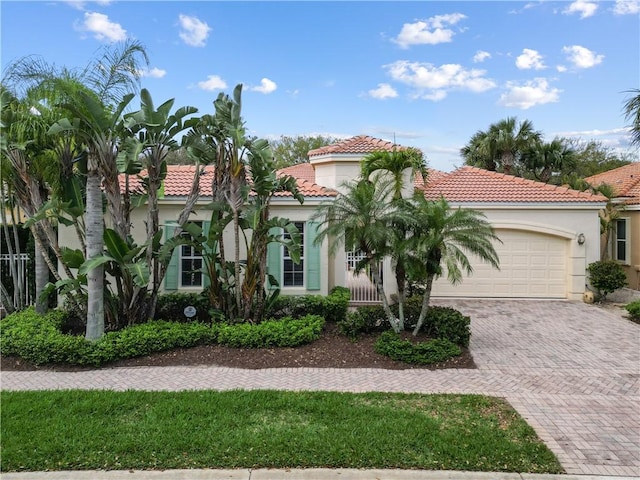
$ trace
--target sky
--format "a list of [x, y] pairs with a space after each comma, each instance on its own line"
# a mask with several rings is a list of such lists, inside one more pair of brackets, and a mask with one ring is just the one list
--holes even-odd
[[2, 69], [20, 57], [34, 54], [50, 64], [80, 69], [98, 57], [101, 48], [130, 38], [144, 44], [151, 62], [142, 72], [141, 86], [149, 90], [156, 105], [174, 97], [176, 107], [191, 105], [204, 114], [213, 112], [213, 102], [220, 92], [231, 93], [237, 84], [243, 83], [243, 115], [249, 134], [269, 139], [301, 135], [322, 135], [344, 138], [363, 134], [422, 149], [430, 167], [449, 172], [463, 164], [459, 151], [474, 133], [508, 117], [531, 121], [548, 142], [558, 135], [597, 141], [620, 152], [638, 152], [629, 147], [628, 125], [622, 110], [630, 90], [640, 88], [640, 0], [598, 1], [593, 0], [516, 2], [512, 1], [352, 1], [259, 1], [0, 1], [0, 56]]

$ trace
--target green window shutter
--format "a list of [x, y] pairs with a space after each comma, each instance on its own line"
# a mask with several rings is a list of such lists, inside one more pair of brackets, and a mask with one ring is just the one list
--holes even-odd
[[[170, 291], [178, 289], [179, 263], [179, 246], [173, 252], [171, 259], [167, 267], [164, 280], [165, 284], [165, 290]], [[175, 229], [178, 224], [174, 221], [167, 221], [164, 230], [164, 237], [166, 241], [174, 236]]]
[[[277, 242], [270, 242], [267, 247], [267, 273], [275, 277], [280, 285], [282, 281], [282, 245]], [[281, 235], [281, 229], [277, 228], [273, 228], [269, 231], [271, 235]]]
[[315, 244], [315, 240], [317, 236], [318, 223], [314, 222], [306, 222], [305, 245], [306, 250], [305, 255], [305, 262], [307, 279], [307, 290], [321, 290], [320, 253], [320, 246]]
[[[203, 288], [206, 288], [210, 286], [210, 279], [207, 270], [206, 263], [203, 258], [203, 275], [202, 273]], [[208, 234], [211, 222], [209, 221], [203, 221], [203, 227], [202, 227], [204, 238], [208, 237]], [[204, 248], [203, 257], [209, 257], [212, 252], [208, 245], [204, 244]]]

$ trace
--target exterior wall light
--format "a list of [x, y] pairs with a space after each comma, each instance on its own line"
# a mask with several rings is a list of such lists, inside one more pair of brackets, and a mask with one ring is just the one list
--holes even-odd
[[583, 245], [585, 242], [585, 235], [582, 233], [580, 233], [577, 237], [577, 242], [579, 245]]

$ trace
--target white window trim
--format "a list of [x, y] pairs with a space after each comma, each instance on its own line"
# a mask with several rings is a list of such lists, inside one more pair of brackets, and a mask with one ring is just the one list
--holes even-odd
[[[612, 237], [612, 246], [613, 252], [612, 258], [624, 265], [631, 265], [631, 251], [630, 244], [631, 246], [630, 217], [621, 217], [616, 220], [616, 227], [614, 230]], [[619, 260], [617, 255], [618, 251], [618, 247], [617, 226], [619, 221], [625, 222], [625, 233], [626, 235], [624, 240], [625, 244], [625, 260]]]
[[306, 270], [304, 265], [305, 255], [304, 248], [305, 250], [306, 234], [306, 221], [293, 221], [294, 224], [302, 224], [302, 229], [301, 233], [302, 237], [302, 247], [300, 253], [300, 263], [294, 266], [298, 268], [302, 267], [302, 274], [303, 280], [301, 285], [285, 285], [284, 281], [285, 277], [285, 260], [292, 258], [286, 254], [287, 248], [282, 244], [282, 253], [281, 276], [280, 282], [281, 288], [292, 289], [298, 289], [302, 290], [306, 289]]
[[[202, 289], [204, 285], [203, 279], [204, 277], [204, 272], [201, 272], [200, 281], [200, 285], [183, 285], [183, 260], [202, 259], [202, 254], [198, 252], [194, 249], [193, 251], [194, 255], [190, 256], [184, 256], [183, 254], [182, 247], [185, 245], [181, 245], [179, 247], [178, 269], [178, 285], [180, 289]], [[193, 222], [195, 223], [199, 223], [202, 228], [202, 222]], [[204, 266], [204, 259], [201, 264]], [[194, 247], [188, 246], [192, 249]]]

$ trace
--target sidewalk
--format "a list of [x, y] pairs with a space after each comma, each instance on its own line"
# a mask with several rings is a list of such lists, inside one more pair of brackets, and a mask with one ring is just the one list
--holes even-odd
[[516, 473], [439, 471], [397, 470], [316, 469], [293, 469], [289, 470], [267, 469], [259, 469], [253, 470], [240, 469], [236, 470], [178, 470], [156, 471], [122, 471], [44, 472], [11, 473], [2, 475], [2, 480], [634, 480], [634, 477], [577, 475], [556, 475]]
[[[0, 385], [3, 390], [90, 389], [161, 391], [196, 390], [262, 389], [363, 392], [372, 391], [428, 393], [472, 393], [506, 398], [558, 458], [568, 475], [560, 475], [561, 479], [640, 478], [640, 327], [623, 318], [623, 313], [577, 302], [559, 301], [489, 300], [450, 300], [436, 303], [453, 306], [472, 318], [471, 350], [478, 368], [471, 370], [411, 370], [294, 368], [251, 370], [207, 366], [195, 367], [154, 367], [120, 368], [78, 372], [31, 371], [25, 372], [0, 372]], [[205, 470], [180, 472], [95, 472], [83, 473], [5, 474], [1, 478], [14, 479], [116, 479], [127, 478], [259, 479], [399, 479], [544, 479], [555, 478], [547, 475], [401, 471], [319, 470], [253, 470], [220, 471]]]

